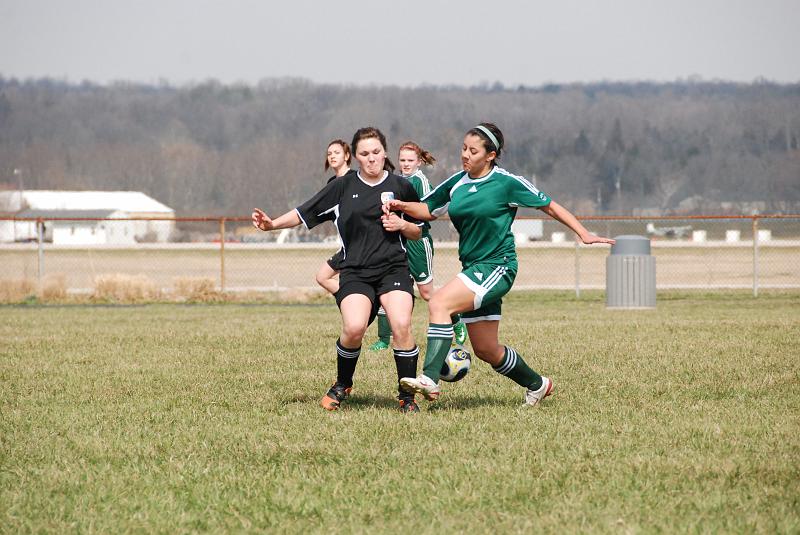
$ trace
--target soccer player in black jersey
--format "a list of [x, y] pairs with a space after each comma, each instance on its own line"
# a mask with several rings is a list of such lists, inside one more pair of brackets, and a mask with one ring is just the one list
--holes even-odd
[[[398, 380], [415, 377], [419, 350], [410, 331], [413, 302], [413, 281], [410, 275], [406, 256], [405, 239], [420, 239], [422, 222], [390, 212], [384, 215], [383, 204], [393, 199], [418, 202], [419, 197], [409, 181], [390, 172], [394, 167], [386, 157], [386, 138], [377, 128], [367, 127], [356, 131], [351, 146], [360, 165], [359, 171], [329, 182], [321, 191], [300, 206], [273, 220], [258, 208], [254, 209], [252, 219], [254, 226], [264, 231], [293, 227], [302, 224], [310, 229], [326, 220], [335, 223], [342, 245], [342, 258], [338, 265], [340, 272], [339, 288], [335, 296], [342, 315], [342, 332], [336, 343], [337, 359], [337, 379], [319, 403], [327, 410], [337, 410], [352, 391], [353, 378], [365, 330], [375, 316], [379, 304], [383, 306], [391, 323]], [[419, 410], [412, 392], [399, 391], [400, 411], [415, 412]]]
[[[351, 154], [350, 146], [343, 139], [335, 139], [328, 144], [324, 168], [326, 171], [331, 168], [334, 172], [334, 175], [328, 179], [328, 183], [350, 172]], [[338, 263], [342, 257], [342, 251], [340, 250], [321, 265], [315, 277], [318, 284], [330, 293], [335, 295], [339, 288], [338, 273]]]

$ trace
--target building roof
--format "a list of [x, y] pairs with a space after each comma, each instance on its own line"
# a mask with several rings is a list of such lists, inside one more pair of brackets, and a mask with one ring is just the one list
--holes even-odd
[[27, 209], [15, 214], [15, 217], [24, 218], [40, 218], [45, 220], [54, 218], [95, 219], [103, 219], [108, 218], [119, 210], [49, 210]]
[[[68, 191], [46, 190], [22, 190], [22, 196], [26, 206], [32, 210], [101, 210], [122, 211], [131, 214], [141, 213], [156, 214], [174, 214], [174, 210], [141, 192], [131, 191]], [[8, 197], [6, 204], [16, 204], [19, 210], [19, 190], [1, 191], [0, 196]]]

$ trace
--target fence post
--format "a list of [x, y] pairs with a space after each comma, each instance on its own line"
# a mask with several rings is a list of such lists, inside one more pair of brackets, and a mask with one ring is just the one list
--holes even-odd
[[220, 283], [221, 291], [224, 292], [225, 290], [225, 254], [224, 256], [225, 248], [225, 219], [224, 217], [220, 219], [220, 225], [219, 229], [220, 233]]
[[754, 217], [752, 226], [753, 240], [753, 297], [758, 297], [758, 287], [759, 283], [758, 278], [759, 273], [758, 242], [758, 217]]
[[38, 284], [41, 289], [44, 272], [44, 252], [43, 248], [44, 238], [44, 221], [40, 218], [36, 221], [37, 229], [38, 253], [38, 264], [37, 268]]
[[580, 263], [579, 254], [580, 242], [576, 235], [575, 244], [575, 290], [576, 298], [580, 299]]

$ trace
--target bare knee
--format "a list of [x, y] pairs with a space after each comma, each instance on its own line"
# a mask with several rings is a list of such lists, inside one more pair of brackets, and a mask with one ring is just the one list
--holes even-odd
[[447, 304], [443, 298], [437, 297], [439, 295], [433, 294], [428, 302], [429, 310], [431, 315], [439, 315], [444, 314], [451, 315], [450, 307]]
[[405, 339], [411, 337], [411, 319], [407, 318], [399, 319], [394, 318], [390, 323], [392, 332], [392, 336], [397, 340]]
[[339, 288], [339, 282], [335, 274], [331, 277], [325, 277], [319, 272], [316, 277], [317, 284], [334, 296], [336, 294]]
[[367, 328], [367, 324], [359, 321], [350, 321], [344, 320], [342, 327], [342, 342], [348, 347], [354, 347], [360, 345]]
[[422, 299], [426, 301], [430, 301], [432, 297], [433, 293], [433, 284], [425, 284], [423, 285], [418, 285], [419, 294]]
[[474, 355], [481, 360], [494, 364], [499, 363], [504, 354], [504, 347], [495, 341], [486, 342], [482, 341], [477, 341], [471, 338], [471, 343]]

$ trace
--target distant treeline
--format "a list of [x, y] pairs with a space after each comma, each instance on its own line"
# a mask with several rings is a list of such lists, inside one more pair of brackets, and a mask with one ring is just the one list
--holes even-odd
[[800, 84], [699, 82], [657, 83], [607, 83], [508, 88], [498, 84], [473, 87], [370, 87], [315, 84], [301, 79], [271, 79], [254, 86], [221, 84], [213, 81], [188, 87], [74, 84], [47, 79], [22, 81], [0, 77], [0, 188], [141, 190], [185, 215], [247, 215], [255, 204], [278, 215], [311, 195], [325, 184], [324, 154], [329, 139], [349, 139], [359, 126], [375, 125], [387, 134], [391, 159], [396, 159], [396, 148], [407, 139], [415, 140], [440, 160], [427, 173], [435, 185], [460, 168], [460, 148], [465, 131], [480, 121], [494, 121], [504, 132], [507, 144], [500, 163], [511, 172], [535, 179], [537, 186], [579, 214], [765, 212], [798, 211], [800, 204]]

